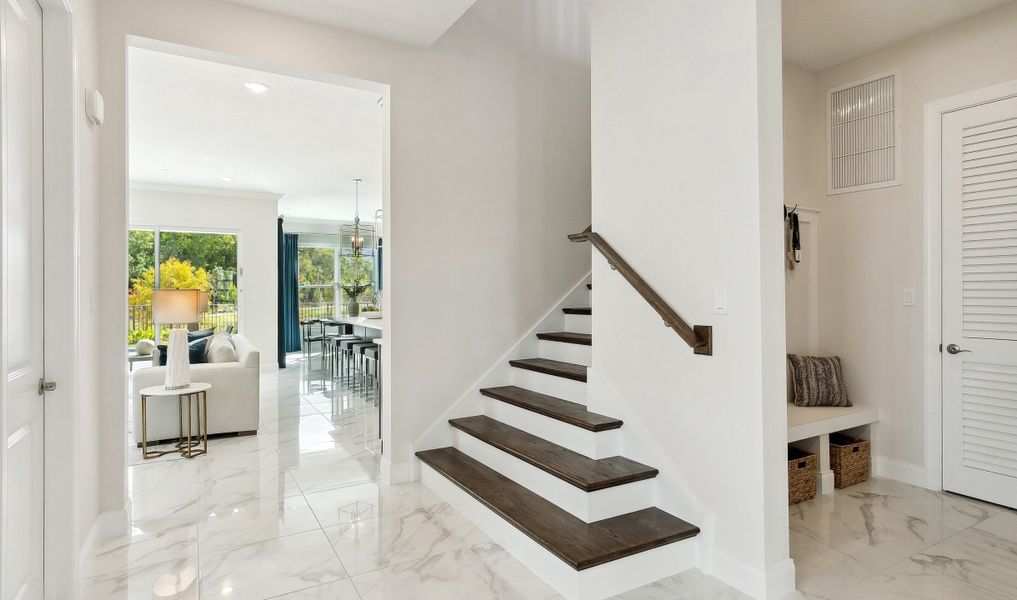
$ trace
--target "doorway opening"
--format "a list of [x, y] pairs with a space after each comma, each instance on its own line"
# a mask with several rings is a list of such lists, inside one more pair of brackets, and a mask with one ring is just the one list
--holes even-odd
[[[159, 462], [189, 460], [172, 448], [188, 446], [185, 417], [176, 413], [191, 400], [166, 401], [169, 367], [175, 355], [169, 331], [185, 328], [189, 382], [207, 384], [207, 413], [196, 408], [189, 419], [201, 445], [207, 440], [208, 454], [271, 455], [278, 461], [275, 476], [284, 484], [313, 463], [352, 461], [365, 477], [376, 471], [381, 450], [383, 255], [383, 201], [386, 195], [387, 87], [343, 78], [321, 78], [256, 67], [245, 61], [138, 39], [128, 52], [130, 170], [127, 309], [129, 357], [129, 469], [136, 474]], [[198, 301], [184, 319], [163, 317], [170, 291], [194, 293]], [[131, 495], [145, 493], [129, 478]], [[342, 342], [357, 342], [354, 348], [339, 347]]]
[[[788, 354], [837, 359], [837, 378], [852, 406], [806, 406], [809, 394], [800, 379], [789, 374], [788, 437], [796, 448], [816, 455], [815, 475], [798, 479], [815, 487], [800, 493], [790, 511], [790, 547], [800, 589], [808, 595], [834, 594], [844, 598], [903, 595], [914, 578], [902, 566], [919, 564], [923, 555], [964, 559], [947, 539], [967, 539], [980, 552], [991, 547], [977, 537], [1014, 517], [1017, 501], [1017, 493], [1004, 502], [1001, 489], [1017, 485], [1017, 470], [1011, 462], [1017, 439], [1011, 420], [1017, 415], [1016, 358], [988, 348], [1012, 344], [1017, 300], [1011, 271], [1015, 196], [1012, 178], [1017, 138], [1006, 140], [1016, 116], [990, 108], [1017, 74], [998, 42], [1017, 30], [1017, 5], [1009, 2], [938, 2], [939, 10], [908, 14], [906, 2], [864, 7], [848, 2], [814, 3], [784, 0], [784, 204], [795, 214], [793, 235], [788, 221], [786, 306]], [[921, 570], [956, 597], [976, 596], [986, 585], [1007, 596], [1017, 593], [978, 575], [962, 580], [938, 564]], [[979, 477], [996, 481], [989, 487], [951, 484], [948, 471], [963, 466]], [[919, 523], [914, 544], [887, 543], [906, 522]], [[956, 126], [948, 137], [950, 122], [972, 105], [984, 114]], [[823, 559], [843, 555], [856, 569], [850, 572]], [[882, 586], [877, 573], [902, 585]], [[1008, 556], [998, 562], [1017, 569]], [[887, 570], [887, 559], [903, 562]]]

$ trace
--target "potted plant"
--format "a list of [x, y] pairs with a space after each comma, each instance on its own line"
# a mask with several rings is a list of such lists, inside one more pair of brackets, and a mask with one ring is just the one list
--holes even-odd
[[359, 316], [360, 312], [359, 297], [366, 291], [371, 288], [371, 284], [363, 282], [363, 280], [357, 279], [351, 284], [342, 287], [347, 299], [348, 315], [352, 317]]

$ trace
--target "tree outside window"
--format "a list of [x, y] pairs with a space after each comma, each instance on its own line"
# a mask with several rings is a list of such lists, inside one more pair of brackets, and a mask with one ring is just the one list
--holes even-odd
[[[155, 325], [152, 319], [151, 303], [152, 293], [156, 286], [155, 257], [155, 241], [157, 235], [159, 242], [159, 287], [166, 289], [199, 289], [209, 293], [210, 309], [202, 315], [201, 327], [222, 330], [238, 327], [237, 236], [233, 234], [142, 230], [129, 230], [128, 244], [129, 308], [129, 327], [128, 342], [133, 344], [142, 339], [155, 339]], [[162, 338], [168, 337], [168, 329], [163, 329]]]

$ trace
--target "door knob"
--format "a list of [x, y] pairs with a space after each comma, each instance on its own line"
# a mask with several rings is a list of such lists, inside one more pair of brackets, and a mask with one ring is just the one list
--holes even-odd
[[946, 351], [951, 354], [958, 354], [964, 352], [972, 352], [969, 350], [965, 350], [960, 348], [957, 344], [952, 343], [946, 346]]

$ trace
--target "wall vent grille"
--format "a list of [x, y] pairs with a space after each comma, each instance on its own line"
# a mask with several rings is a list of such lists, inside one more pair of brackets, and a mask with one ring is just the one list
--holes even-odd
[[898, 122], [896, 109], [897, 91], [897, 74], [893, 73], [830, 90], [827, 95], [828, 117], [828, 194], [836, 194], [890, 186], [899, 184]]

